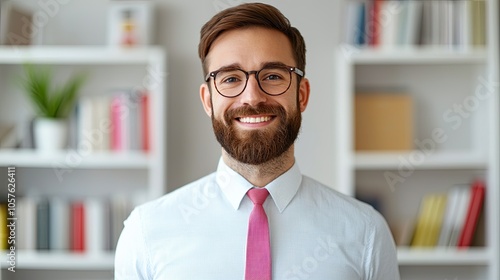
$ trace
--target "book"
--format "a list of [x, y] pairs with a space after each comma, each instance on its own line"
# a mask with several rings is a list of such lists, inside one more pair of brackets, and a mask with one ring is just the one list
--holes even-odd
[[36, 238], [37, 234], [36, 229], [36, 208], [37, 200], [33, 198], [29, 197], [23, 197], [19, 199], [18, 198], [17, 209], [18, 224], [16, 240], [18, 250], [19, 249], [26, 250], [36, 250]]
[[144, 92], [141, 96], [140, 104], [141, 124], [142, 131], [139, 133], [141, 133], [142, 141], [141, 140], [142, 146], [142, 150], [146, 152], [150, 151], [150, 140], [150, 132], [151, 134], [150, 125], [151, 120], [150, 115], [150, 96], [148, 92]]
[[355, 94], [354, 123], [355, 121], [355, 141], [354, 146], [357, 151], [392, 150], [390, 151], [403, 150], [405, 151], [413, 149], [413, 103], [412, 98], [408, 94], [400, 93], [365, 92]]
[[15, 148], [17, 145], [17, 137], [15, 127], [13, 124], [1, 123], [0, 124], [0, 148], [4, 149], [8, 149]]
[[401, 222], [393, 229], [393, 235], [397, 246], [410, 246], [412, 241], [415, 230], [415, 222], [413, 219], [409, 219]]
[[71, 215], [71, 227], [70, 238], [71, 246], [70, 248], [72, 252], [85, 252], [85, 216], [84, 203], [81, 201], [75, 201], [71, 203], [70, 217]]
[[129, 99], [128, 94], [125, 90], [125, 92], [116, 92], [113, 96], [111, 102], [111, 150], [116, 151], [122, 151], [129, 150], [130, 146], [130, 120]]
[[486, 20], [485, 22], [486, 14], [486, 2], [482, 0], [478, 0], [476, 1], [471, 1], [471, 9], [472, 41], [472, 45], [477, 46], [484, 46], [486, 42]]
[[460, 201], [459, 200], [461, 195], [461, 191], [460, 187], [454, 186], [448, 191], [447, 196], [447, 201], [443, 218], [442, 226], [440, 234], [438, 241], [437, 246], [444, 247], [449, 246], [450, 240], [456, 219], [457, 210], [459, 206]]
[[126, 197], [122, 196], [113, 196], [110, 200], [110, 220], [109, 225], [110, 225], [109, 229], [110, 235], [109, 234], [110, 239], [109, 240], [110, 250], [115, 250], [120, 235], [122, 231], [124, 226], [124, 222], [130, 213], [131, 209], [130, 201]]
[[471, 196], [468, 205], [467, 209], [467, 213], [462, 230], [459, 237], [457, 246], [462, 248], [470, 246], [476, 229], [480, 213], [483, 206], [484, 199], [485, 195], [485, 183], [481, 180], [476, 180], [473, 184], [471, 190]]
[[36, 208], [36, 250], [50, 250], [50, 205], [48, 199], [42, 199], [37, 202]]
[[447, 199], [446, 195], [442, 194], [434, 194], [434, 203], [429, 222], [427, 238], [426, 242], [426, 246], [431, 247], [435, 247], [438, 243], [443, 221], [444, 212], [446, 204]]
[[7, 204], [1, 203], [0, 204], [0, 250], [7, 250], [7, 248], [9, 248], [7, 241], [8, 241], [9, 233], [9, 228], [7, 227], [8, 223], [8, 219], [7, 221], [8, 215], [7, 208]]
[[351, 2], [353, 1], [346, 3], [345, 19], [344, 17], [345, 25], [344, 40], [346, 44], [355, 45], [356, 39], [356, 31], [359, 27], [358, 26], [358, 22], [359, 10], [361, 9], [361, 5], [363, 5], [363, 3], [357, 2]]
[[77, 145], [78, 149], [87, 152], [92, 152], [96, 150], [96, 146], [94, 140], [93, 142], [91, 138], [93, 127], [93, 117], [94, 113], [92, 99], [91, 97], [81, 97], [77, 105], [77, 110], [78, 114], [77, 119], [78, 132], [77, 141]]
[[369, 27], [368, 33], [369, 41], [368, 43], [372, 46], [378, 46], [380, 43], [380, 33], [382, 29], [382, 24], [380, 16], [380, 11], [383, 0], [374, 0], [369, 7], [370, 12], [369, 13], [369, 20], [368, 29]]
[[454, 221], [452, 223], [452, 227], [448, 245], [449, 247], [453, 247], [457, 246], [459, 237], [464, 225], [467, 213], [469, 203], [471, 195], [471, 190], [469, 185], [463, 185], [459, 186], [458, 185], [459, 191], [458, 199], [455, 217]]
[[428, 242], [428, 236], [430, 227], [430, 223], [432, 218], [432, 212], [435, 205], [436, 199], [435, 201], [435, 196], [431, 194], [426, 194], [422, 199], [420, 205], [418, 217], [414, 235], [411, 244], [412, 247], [423, 247], [427, 246]]
[[85, 217], [85, 226], [84, 226], [86, 241], [85, 239], [86, 247], [86, 252], [92, 254], [96, 254], [104, 252], [106, 248], [106, 237], [109, 233], [105, 229], [105, 225], [109, 224], [109, 221], [107, 219], [107, 215], [106, 206], [103, 200], [98, 198], [89, 198], [84, 201]]
[[400, 23], [399, 13], [397, 11], [401, 9], [401, 1], [388, 0], [381, 2], [381, 8], [380, 12], [382, 18], [382, 14], [385, 19], [382, 25], [382, 29], [380, 32], [380, 46], [386, 48], [391, 48], [397, 45], [398, 31], [398, 27]]
[[422, 13], [423, 5], [422, 1], [405, 1], [407, 8], [407, 15], [405, 28], [400, 28], [403, 30], [400, 34], [401, 38], [401, 44], [406, 46], [410, 46], [417, 45], [420, 33], [420, 30], [422, 26], [421, 19], [422, 21]]
[[77, 108], [78, 113], [77, 118], [78, 130], [77, 128], [78, 138], [78, 148], [87, 152], [95, 152], [109, 150], [110, 144], [109, 134], [111, 130], [110, 117], [110, 102], [108, 96], [88, 97], [89, 96], [80, 98]]
[[52, 197], [49, 199], [50, 207], [50, 236], [49, 234], [50, 242], [50, 250], [65, 251], [69, 250], [70, 241], [69, 236], [70, 226], [69, 205], [67, 200], [63, 198], [57, 197]]

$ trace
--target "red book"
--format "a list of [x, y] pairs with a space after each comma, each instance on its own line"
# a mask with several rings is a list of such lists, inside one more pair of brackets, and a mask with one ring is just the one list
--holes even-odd
[[369, 42], [371, 46], [378, 46], [380, 43], [380, 33], [382, 28], [382, 24], [380, 21], [380, 17], [381, 1], [383, 0], [374, 0], [372, 2], [370, 14], [370, 24], [369, 22], [370, 30], [370, 35], [371, 37]]
[[85, 252], [85, 223], [84, 206], [83, 202], [73, 202], [71, 205], [71, 251], [76, 252]]
[[460, 234], [457, 246], [460, 247], [469, 247], [473, 238], [477, 225], [477, 224], [483, 205], [485, 193], [485, 185], [483, 181], [478, 180], [473, 183], [471, 191], [471, 196], [468, 210], [464, 226]]
[[116, 95], [117, 96], [113, 96], [111, 103], [111, 150], [116, 151], [122, 150], [123, 146], [122, 131], [123, 130], [122, 123], [122, 117], [121, 113], [122, 109], [122, 102], [120, 96]]
[[146, 92], [142, 94], [141, 99], [140, 105], [141, 111], [141, 126], [142, 132], [141, 130], [142, 140], [142, 150], [146, 152], [150, 151], [150, 120], [149, 116], [150, 112], [150, 100], [149, 93]]

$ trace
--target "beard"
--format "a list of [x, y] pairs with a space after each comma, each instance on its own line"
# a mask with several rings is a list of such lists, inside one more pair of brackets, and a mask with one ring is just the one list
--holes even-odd
[[[224, 115], [224, 121], [216, 119], [212, 111], [212, 122], [215, 135], [224, 150], [233, 158], [242, 163], [253, 165], [259, 165], [279, 157], [290, 148], [297, 138], [301, 125], [301, 113], [298, 107], [288, 115], [283, 107], [279, 105], [261, 105], [255, 106], [246, 106], [226, 111]], [[237, 131], [234, 124], [236, 116], [243, 116], [260, 115], [258, 114], [273, 115], [279, 120], [278, 128], [274, 129], [269, 128], [244, 131]]]

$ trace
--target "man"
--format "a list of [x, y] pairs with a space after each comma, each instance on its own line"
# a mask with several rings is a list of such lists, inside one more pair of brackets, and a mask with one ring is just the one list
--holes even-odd
[[202, 27], [199, 48], [205, 79], [200, 88], [201, 100], [207, 115], [211, 117], [216, 137], [222, 147], [222, 155], [217, 172], [181, 188], [156, 200], [136, 208], [127, 220], [116, 251], [115, 279], [194, 279], [198, 280], [245, 279], [261, 280], [280, 279], [336, 279], [343, 280], [366, 279], [393, 280], [399, 277], [394, 243], [384, 219], [372, 208], [302, 175], [294, 158], [294, 143], [300, 128], [302, 112], [306, 109], [310, 93], [309, 81], [304, 77], [305, 61], [305, 45], [301, 35], [278, 10], [270, 5], [251, 3], [221, 11]]

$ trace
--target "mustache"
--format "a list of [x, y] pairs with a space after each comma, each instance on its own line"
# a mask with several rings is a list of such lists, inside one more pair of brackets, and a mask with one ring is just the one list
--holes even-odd
[[243, 106], [236, 108], [227, 110], [224, 115], [225, 122], [229, 124], [237, 117], [242, 117], [263, 114], [280, 116], [284, 117], [286, 114], [285, 108], [279, 105], [259, 104], [260, 105], [253, 106], [249, 105]]

